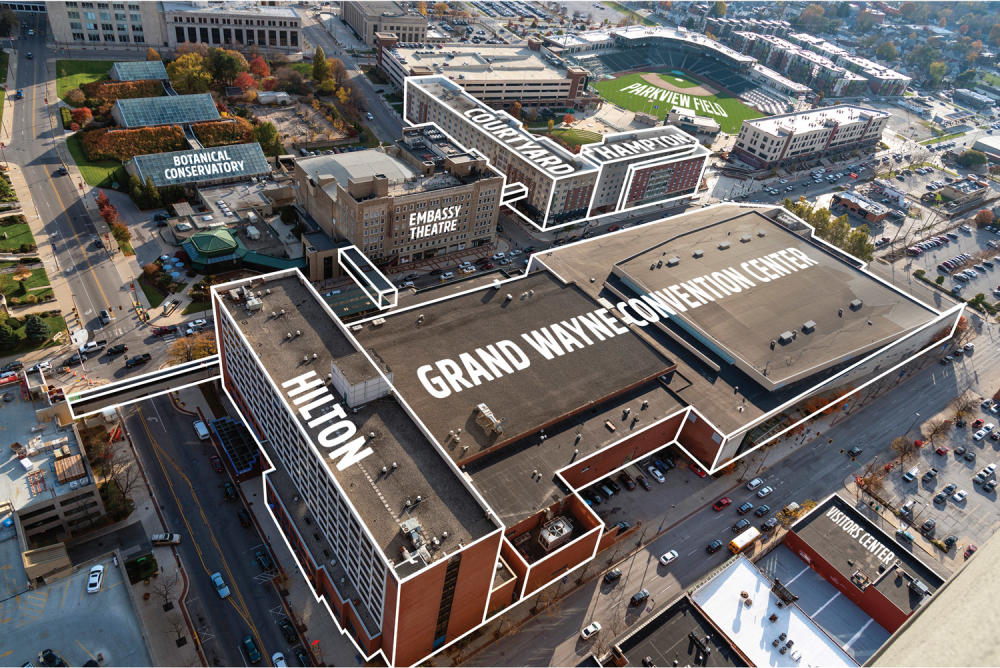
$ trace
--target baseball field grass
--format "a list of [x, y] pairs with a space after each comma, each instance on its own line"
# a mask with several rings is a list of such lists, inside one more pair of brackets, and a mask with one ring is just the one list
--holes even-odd
[[[612, 79], [596, 82], [592, 85], [603, 98], [625, 109], [652, 114], [661, 119], [665, 118], [671, 107], [678, 106], [694, 109], [698, 115], [712, 118], [719, 123], [722, 131], [729, 134], [737, 134], [744, 120], [762, 117], [761, 113], [736, 98], [721, 92], [713, 95], [697, 96], [687, 93], [675, 93], [663, 86], [663, 94], [651, 89], [649, 83], [643, 77], [643, 73], [632, 73]], [[704, 84], [693, 77], [671, 71], [654, 73], [659, 77], [681, 89], [710, 84]]]

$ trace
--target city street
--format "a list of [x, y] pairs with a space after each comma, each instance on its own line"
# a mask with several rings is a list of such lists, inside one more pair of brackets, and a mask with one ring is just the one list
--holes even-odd
[[[62, 129], [52, 130], [58, 125], [55, 100], [48, 98], [47, 83], [54, 79], [54, 54], [45, 46], [45, 23], [34, 17], [23, 23], [17, 50], [11, 57], [16, 75], [11, 91], [22, 88], [25, 99], [15, 102], [10, 94], [7, 104], [15, 105], [14, 120], [6, 157], [20, 166], [26, 181], [31, 187], [31, 201], [23, 202], [27, 216], [36, 211], [50, 241], [40, 248], [41, 258], [50, 265], [50, 278], [65, 277], [72, 294], [73, 304], [62, 304], [70, 329], [87, 328], [94, 340], [105, 339], [109, 345], [124, 343], [129, 346], [129, 355], [147, 351], [154, 356], [148, 367], [158, 366], [165, 358], [166, 347], [150, 337], [148, 328], [140, 324], [133, 309], [129, 287], [131, 276], [122, 276], [104, 245], [97, 246], [98, 231], [81, 197], [82, 188], [71, 176], [58, 176], [55, 171], [64, 164], [73, 165], [62, 138]], [[142, 368], [125, 369], [123, 358], [106, 358], [84, 361], [85, 374], [90, 377], [114, 380], [140, 373]], [[74, 352], [69, 345], [46, 358], [55, 365]], [[103, 326], [98, 315], [103, 308], [114, 316], [110, 324]], [[79, 315], [79, 321], [69, 312], [74, 305]], [[26, 35], [29, 28], [35, 29], [35, 36]], [[33, 58], [27, 58], [27, 51], [33, 52]]]
[[[250, 633], [263, 655], [268, 656], [279, 650], [294, 661], [291, 647], [283, 638], [277, 623], [285, 616], [280, 597], [271, 581], [273, 573], [263, 572], [255, 560], [254, 551], [267, 548], [254, 528], [242, 528], [237, 513], [243, 502], [225, 500], [222, 487], [230, 479], [228, 473], [216, 473], [209, 464], [209, 456], [216, 452], [210, 441], [199, 441], [192, 428], [193, 417], [178, 411], [168, 396], [161, 396], [123, 410], [129, 431], [169, 529], [182, 535], [181, 544], [177, 548], [190, 582], [186, 603], [210, 664], [244, 665], [245, 660], [239, 647], [239, 640]], [[209, 578], [213, 572], [220, 572], [232, 595], [221, 600]]]
[[[792, 501], [820, 500], [837, 491], [849, 498], [853, 496], [844, 486], [876, 456], [883, 463], [892, 460], [891, 440], [901, 435], [918, 438], [916, 412], [927, 418], [945, 410], [952, 399], [966, 389], [990, 397], [996, 389], [990, 382], [1000, 375], [1000, 353], [996, 345], [998, 334], [992, 327], [973, 341], [978, 345], [973, 357], [946, 367], [932, 363], [897, 387], [781, 460], [769, 463], [759, 475], [776, 490], [766, 499], [757, 499], [735, 475], [724, 476], [705, 487], [712, 491], [711, 499], [730, 495], [734, 504], [717, 513], [707, 504], [689, 515], [678, 517], [682, 511], [661, 513], [645, 523], [662, 521], [665, 533], [615, 565], [623, 570], [623, 578], [613, 585], [604, 585], [596, 567], [586, 571], [591, 580], [514, 632], [502, 638], [466, 662], [473, 665], [575, 665], [593, 649], [594, 641], [586, 643], [579, 639], [579, 630], [596, 619], [610, 636], [618, 636], [666, 605], [730, 556], [725, 548], [714, 554], [706, 554], [704, 546], [716, 537], [727, 542], [732, 536], [731, 526], [741, 517], [734, 511], [744, 500], [769, 503], [773, 512]], [[991, 499], [976, 500], [976, 504], [990, 503], [990, 514], [979, 512], [972, 521], [949, 520], [947, 532], [959, 536], [959, 546], [985, 541], [1000, 525], [1000, 517]], [[923, 561], [947, 578], [960, 566], [963, 547], [946, 555], [920, 540], [913, 549]], [[667, 485], [684, 485], [684, 496], [699, 491], [688, 471], [674, 470], [667, 477]], [[628, 598], [645, 586], [651, 595], [644, 608], [628, 608]], [[679, 557], [667, 567], [659, 565], [658, 557], [672, 548], [678, 551]], [[865, 449], [854, 463], [842, 453], [857, 444]], [[972, 493], [972, 482], [952, 477]], [[607, 568], [607, 554], [598, 556], [602, 570]], [[761, 519], [751, 514], [745, 516], [758, 525]], [[921, 454], [923, 458], [936, 457], [932, 451]], [[634, 519], [618, 513], [616, 520]], [[641, 489], [622, 494], [642, 495]], [[884, 525], [888, 532], [894, 531], [893, 525]], [[989, 463], [985, 457], [978, 466]]]

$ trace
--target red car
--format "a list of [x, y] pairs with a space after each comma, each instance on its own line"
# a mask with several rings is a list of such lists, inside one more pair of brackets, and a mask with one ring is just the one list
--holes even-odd
[[212, 467], [214, 471], [219, 473], [223, 472], [223, 466], [221, 461], [219, 457], [213, 454], [210, 458], [210, 462]]
[[720, 511], [732, 503], [732, 499], [729, 497], [723, 497], [716, 502], [713, 506], [713, 510]]
[[977, 429], [983, 426], [985, 420], [981, 419], [977, 419], [973, 422], [972, 427], [973, 429]]
[[162, 336], [173, 333], [177, 332], [177, 327], [172, 325], [170, 326], [160, 326], [156, 327], [152, 330], [153, 336]]
[[935, 450], [936, 454], [941, 455], [945, 455], [949, 452], [949, 448], [944, 446], [940, 446], [942, 447], [939, 447]]
[[966, 560], [976, 552], [977, 548], [975, 545], [969, 545], [964, 553], [964, 558]]
[[692, 469], [695, 474], [696, 475], [700, 478], [705, 478], [706, 476], [706, 472], [696, 465], [692, 465]]

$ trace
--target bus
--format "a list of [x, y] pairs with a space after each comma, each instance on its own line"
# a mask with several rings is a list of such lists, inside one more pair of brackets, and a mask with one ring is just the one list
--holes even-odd
[[729, 543], [728, 547], [733, 554], [738, 554], [755, 541], [760, 536], [760, 532], [755, 526], [747, 529], [736, 537]]

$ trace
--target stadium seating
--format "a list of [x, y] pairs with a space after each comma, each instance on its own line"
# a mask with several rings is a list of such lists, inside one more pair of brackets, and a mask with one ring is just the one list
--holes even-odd
[[646, 69], [674, 69], [691, 73], [709, 83], [717, 84], [737, 95], [749, 90], [756, 90], [757, 86], [712, 55], [707, 55], [703, 49], [680, 43], [665, 46], [659, 43], [654, 45], [641, 45], [635, 48], [601, 53], [593, 57], [581, 58], [578, 62], [588, 68], [596, 78], [610, 77], [619, 72]]

